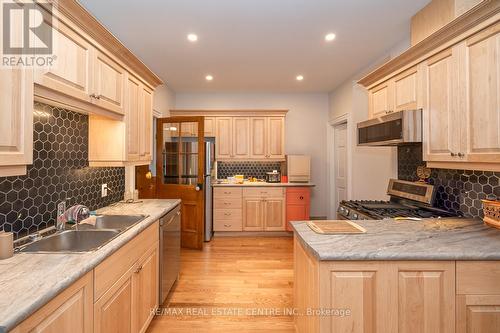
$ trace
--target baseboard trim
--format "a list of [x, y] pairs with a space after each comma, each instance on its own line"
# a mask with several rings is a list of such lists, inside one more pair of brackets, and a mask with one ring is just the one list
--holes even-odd
[[245, 231], [220, 231], [214, 233], [214, 238], [217, 237], [292, 237], [294, 232], [280, 231], [257, 232]]

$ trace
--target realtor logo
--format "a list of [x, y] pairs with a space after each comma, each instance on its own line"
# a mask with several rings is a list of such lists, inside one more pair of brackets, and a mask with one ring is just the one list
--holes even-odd
[[40, 2], [35, 3], [31, 0], [25, 1], [0, 0], [2, 4], [2, 66], [12, 67], [23, 66], [37, 66], [42, 67], [51, 66], [54, 59], [53, 55], [52, 3]]

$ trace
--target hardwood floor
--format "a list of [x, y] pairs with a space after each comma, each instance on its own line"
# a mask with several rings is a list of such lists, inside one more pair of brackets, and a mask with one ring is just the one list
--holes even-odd
[[[182, 249], [181, 258], [182, 262], [180, 277], [174, 292], [162, 307], [161, 311], [168, 312], [155, 316], [147, 333], [165, 332], [294, 332], [293, 317], [285, 313], [285, 309], [293, 307], [293, 237], [219, 237], [206, 244], [203, 251]], [[257, 315], [253, 315], [254, 311], [262, 311]], [[191, 310], [192, 316], [186, 313]]]

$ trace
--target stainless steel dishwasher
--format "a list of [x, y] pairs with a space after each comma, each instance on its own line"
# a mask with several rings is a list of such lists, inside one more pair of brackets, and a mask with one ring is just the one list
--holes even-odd
[[160, 256], [159, 260], [160, 270], [160, 286], [159, 290], [160, 304], [163, 304], [168, 295], [179, 276], [180, 264], [181, 232], [181, 219], [180, 204], [160, 219], [160, 238], [159, 242], [160, 246]]

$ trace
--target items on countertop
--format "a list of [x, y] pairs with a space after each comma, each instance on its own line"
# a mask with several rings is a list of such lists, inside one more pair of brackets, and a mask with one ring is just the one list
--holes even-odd
[[498, 200], [482, 200], [483, 204], [484, 218], [483, 220], [486, 224], [496, 228], [500, 229], [500, 201]]
[[12, 257], [14, 252], [13, 239], [13, 234], [12, 232], [8, 232], [0, 231], [0, 260], [7, 259]]
[[281, 173], [276, 170], [271, 171], [273, 172], [267, 172], [266, 175], [266, 182], [271, 183], [280, 183], [281, 181]]

